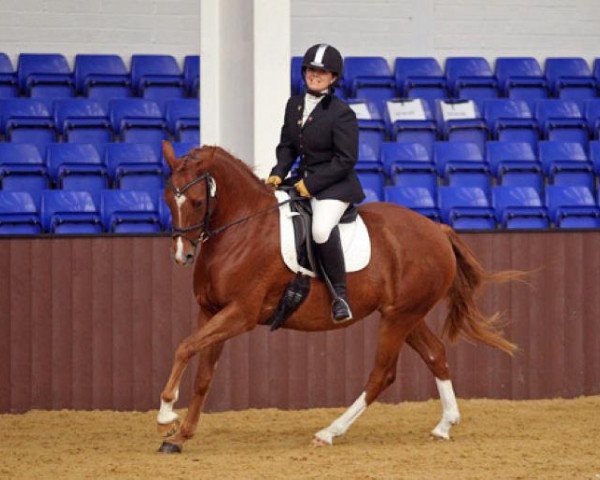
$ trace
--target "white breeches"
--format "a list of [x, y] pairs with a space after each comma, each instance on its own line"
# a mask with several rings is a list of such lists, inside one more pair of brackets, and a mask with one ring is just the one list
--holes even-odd
[[328, 199], [318, 200], [312, 197], [311, 204], [313, 212], [312, 229], [312, 233], [314, 241], [319, 244], [325, 243], [329, 238], [331, 232], [339, 223], [342, 216], [348, 207], [349, 203], [333, 199]]

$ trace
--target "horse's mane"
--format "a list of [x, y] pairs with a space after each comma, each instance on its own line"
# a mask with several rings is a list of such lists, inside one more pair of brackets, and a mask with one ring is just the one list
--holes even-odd
[[184, 161], [181, 168], [185, 168], [186, 161], [195, 160], [203, 162], [207, 161], [211, 161], [215, 163], [226, 163], [228, 169], [232, 169], [244, 177], [249, 179], [253, 185], [263, 192], [272, 194], [272, 189], [257, 177], [253, 170], [245, 163], [221, 147], [217, 146], [201, 146], [203, 147], [193, 149], [189, 154], [183, 157]]

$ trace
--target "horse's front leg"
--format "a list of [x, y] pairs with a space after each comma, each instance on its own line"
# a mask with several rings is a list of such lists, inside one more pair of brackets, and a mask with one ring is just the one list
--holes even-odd
[[[159, 432], [166, 438], [179, 440], [179, 417], [173, 410], [174, 405], [177, 400], [180, 382], [186, 367], [192, 357], [200, 351], [206, 349], [206, 355], [203, 355], [199, 367], [207, 367], [211, 360], [213, 369], [223, 344], [226, 340], [242, 333], [254, 327], [254, 323], [248, 322], [247, 317], [235, 302], [227, 306], [180, 343], [176, 351], [171, 374], [161, 395], [161, 406], [157, 419], [159, 426]], [[181, 445], [177, 446], [173, 451], [180, 451]], [[192, 409], [195, 404], [192, 400]], [[194, 400], [198, 400], [195, 395]], [[212, 371], [210, 376], [212, 380]]]
[[164, 439], [159, 451], [165, 453], [179, 453], [184, 442], [192, 438], [196, 430], [201, 412], [210, 386], [214, 377], [217, 362], [221, 355], [223, 349], [224, 343], [219, 343], [202, 350], [199, 353], [199, 358], [193, 396], [189, 405], [187, 413], [183, 422], [180, 427], [178, 415], [172, 411], [172, 403], [167, 409], [165, 413], [162, 409], [166, 402], [161, 402], [161, 410], [163, 417], [162, 419], [159, 411], [158, 420], [158, 429], [159, 433]]

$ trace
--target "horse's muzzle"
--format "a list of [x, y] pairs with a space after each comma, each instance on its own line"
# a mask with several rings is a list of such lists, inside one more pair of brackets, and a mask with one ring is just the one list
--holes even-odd
[[189, 241], [185, 240], [181, 237], [176, 237], [173, 241], [171, 248], [171, 257], [174, 262], [180, 265], [186, 266], [193, 265], [195, 257], [195, 252], [196, 248]]

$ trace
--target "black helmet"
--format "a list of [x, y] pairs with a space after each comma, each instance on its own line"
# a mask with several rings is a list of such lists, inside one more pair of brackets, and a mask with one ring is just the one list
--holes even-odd
[[335, 48], [327, 44], [318, 44], [310, 47], [306, 52], [303, 58], [302, 67], [302, 73], [309, 67], [321, 68], [335, 74], [339, 79], [341, 76], [343, 68], [343, 59], [339, 51]]

